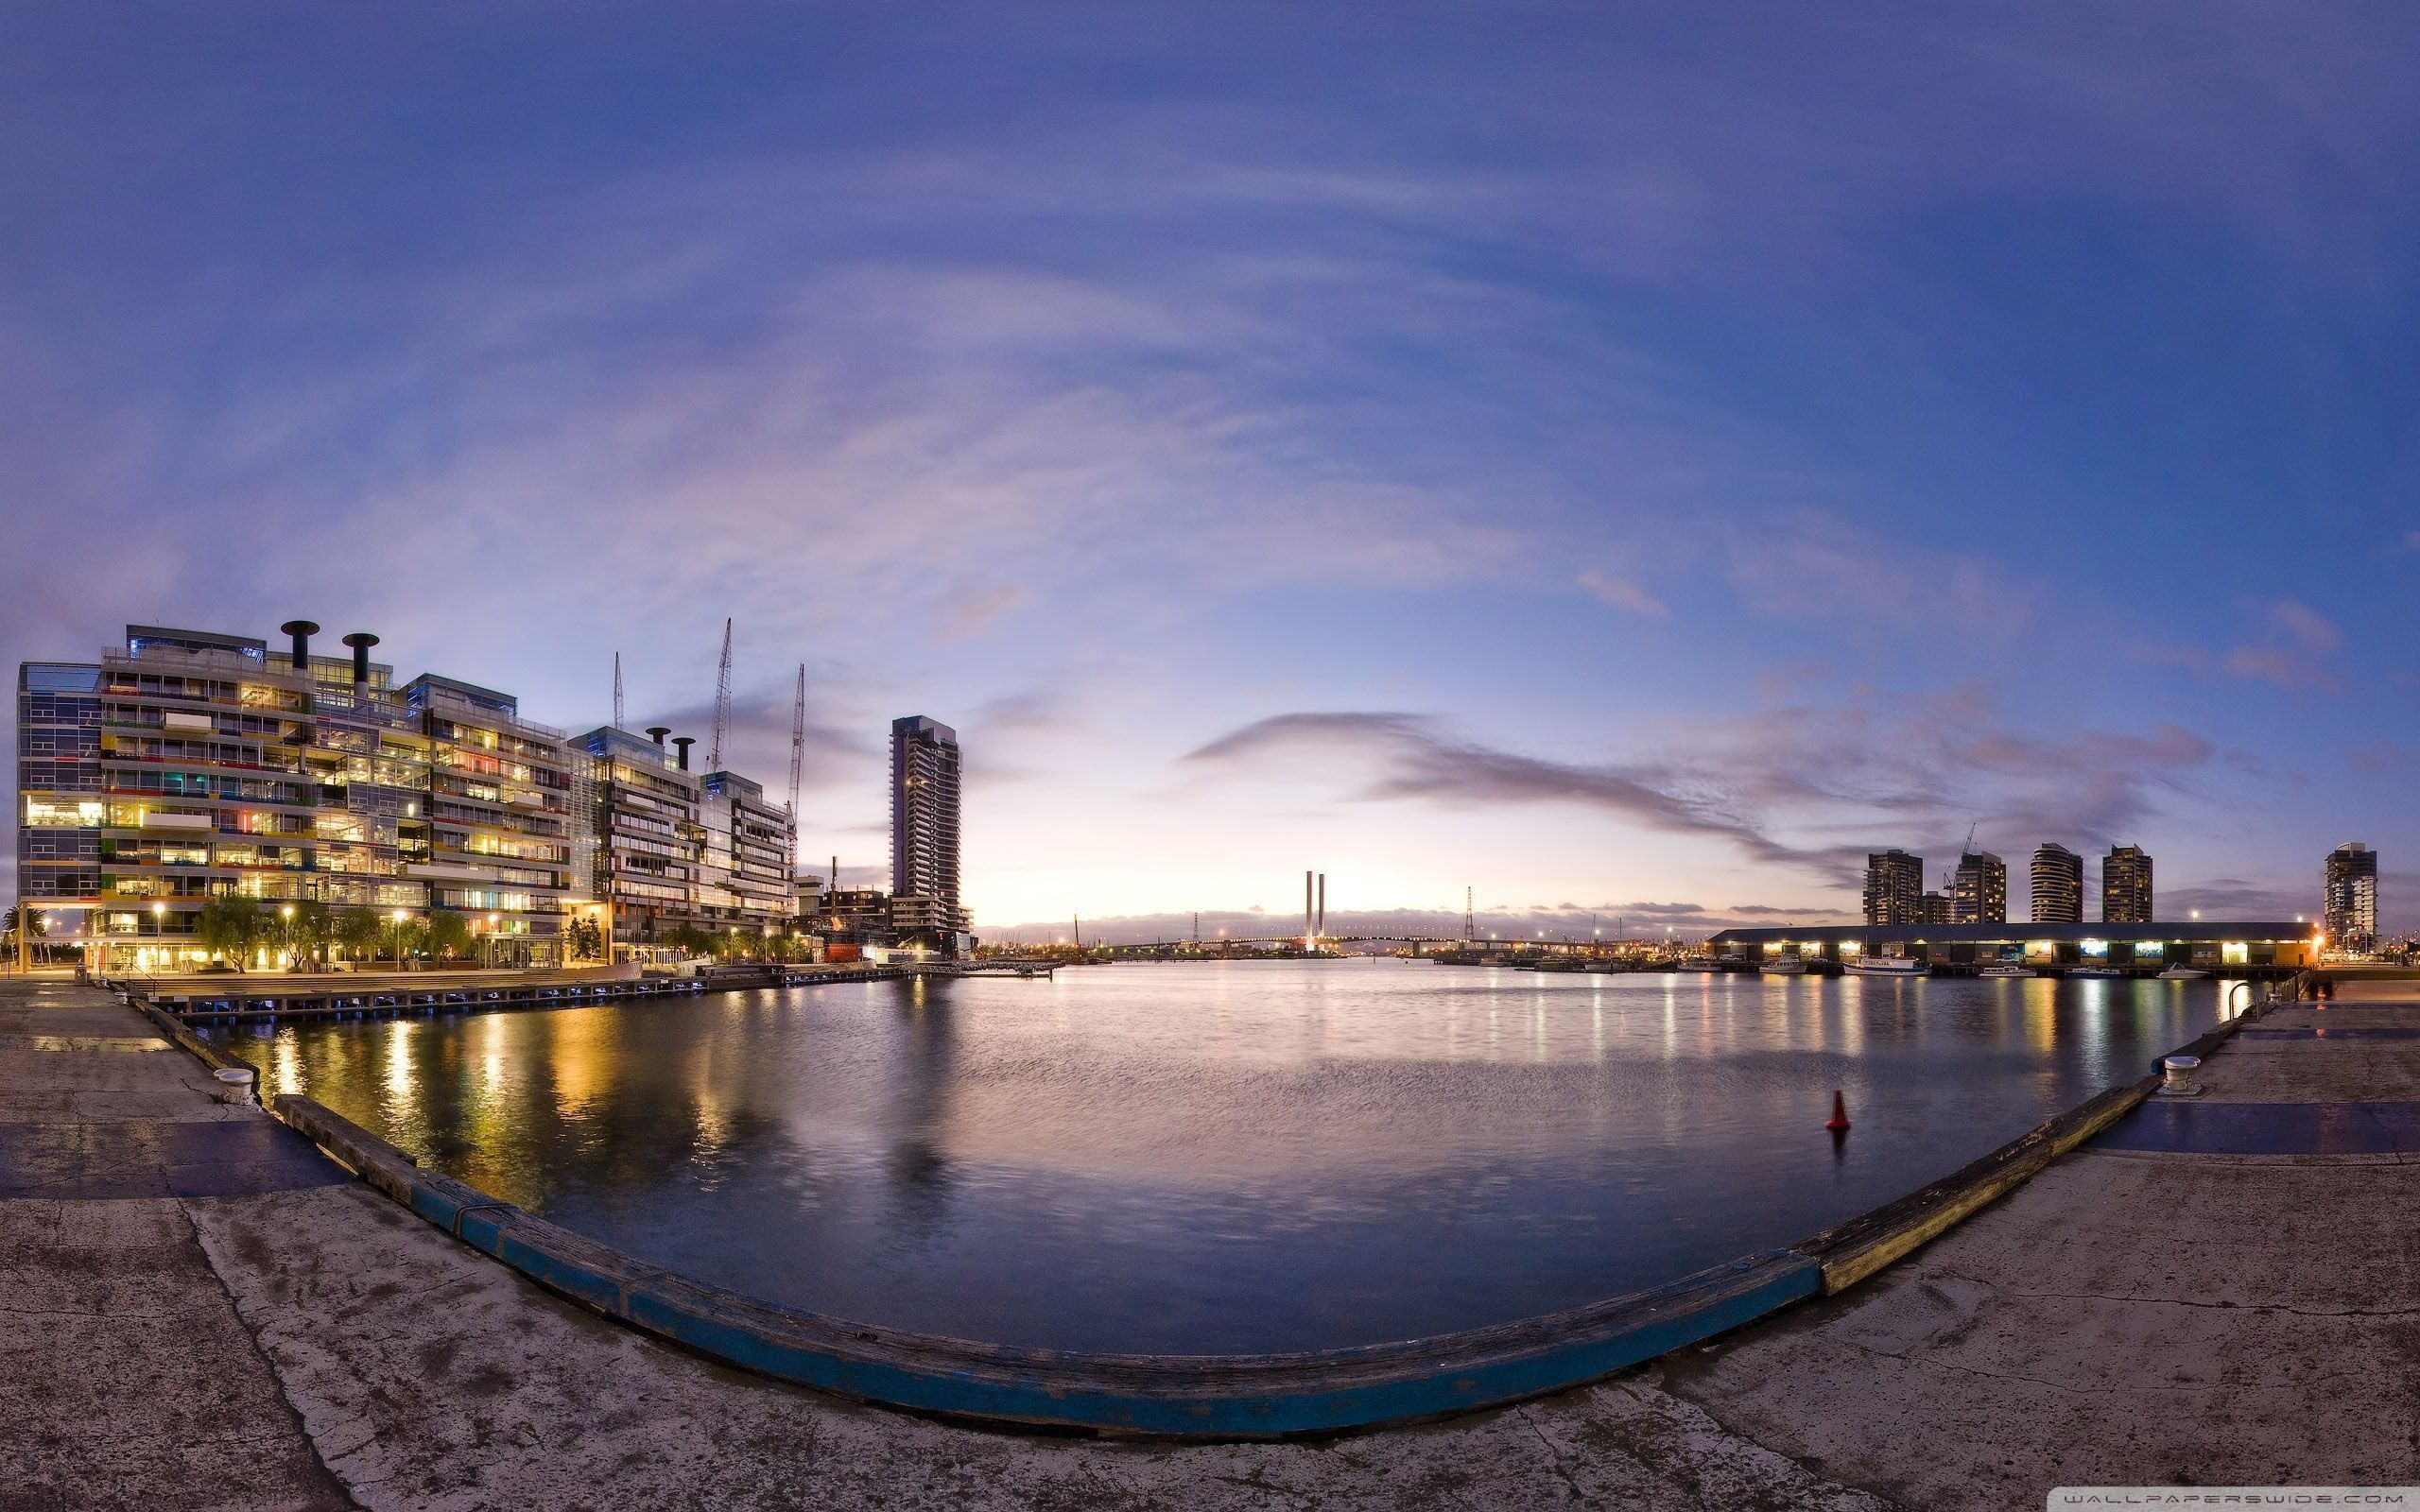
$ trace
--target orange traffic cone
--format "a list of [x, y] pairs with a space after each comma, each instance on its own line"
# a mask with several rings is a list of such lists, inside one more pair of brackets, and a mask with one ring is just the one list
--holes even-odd
[[1845, 1109], [1844, 1100], [1841, 1091], [1835, 1090], [1832, 1117], [1823, 1125], [1825, 1129], [1837, 1132], [1846, 1131], [1852, 1126]]

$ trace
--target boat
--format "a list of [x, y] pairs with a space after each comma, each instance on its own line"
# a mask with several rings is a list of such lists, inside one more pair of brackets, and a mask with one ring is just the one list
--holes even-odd
[[1687, 957], [1678, 961], [1677, 968], [1680, 971], [1693, 972], [1716, 972], [1722, 970], [1720, 963], [1710, 957]]
[[1591, 959], [1585, 963], [1582, 969], [1586, 972], [1594, 974], [1614, 974], [1625, 971], [1623, 963], [1611, 959]]
[[2174, 981], [2205, 979], [2209, 977], [2209, 972], [2180, 964], [2168, 967], [2156, 974], [2154, 979]]
[[1533, 970], [1543, 972], [1576, 972], [1583, 970], [1583, 964], [1578, 956], [1550, 954], [1538, 958]]
[[1978, 972], [1978, 976], [1989, 978], [2006, 978], [2030, 977], [2034, 974], [2031, 969], [2021, 966], [2010, 964], [1995, 964], [1984, 968]]
[[2122, 978], [2128, 974], [2124, 971], [2115, 968], [2103, 966], [2081, 966], [2068, 969], [2065, 974], [2071, 978]]
[[1780, 954], [1768, 959], [1759, 967], [1760, 974], [1771, 975], [1804, 975], [1806, 970], [1805, 961], [1800, 956], [1789, 954]]
[[1883, 956], [1864, 955], [1843, 962], [1844, 971], [1852, 974], [1874, 976], [1918, 977], [1929, 974], [1929, 966], [1926, 962], [1899, 955]]

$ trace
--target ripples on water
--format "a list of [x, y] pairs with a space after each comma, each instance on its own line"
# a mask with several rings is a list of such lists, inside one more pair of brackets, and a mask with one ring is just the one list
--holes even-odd
[[[1922, 1185], [2150, 1063], [2217, 1022], [2224, 983], [1564, 975], [1377, 961], [1117, 966], [1026, 980], [863, 984], [525, 1013], [294, 1026], [231, 1037], [273, 1091], [302, 1091], [450, 1174], [668, 1267], [775, 1301], [896, 1327], [1022, 1345], [1190, 1353], [1321, 1348], [1444, 1332], [1599, 1300], [1802, 1237]], [[1845, 1091], [1856, 1128], [1839, 1146], [1822, 1128], [1834, 1087]]]

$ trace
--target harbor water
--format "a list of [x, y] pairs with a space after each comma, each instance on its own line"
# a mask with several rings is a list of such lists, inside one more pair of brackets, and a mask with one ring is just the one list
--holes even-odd
[[[1129, 965], [1063, 971], [1055, 978], [848, 984], [542, 1011], [234, 1028], [216, 1035], [262, 1071], [262, 1092], [309, 1095], [444, 1172], [664, 1267], [786, 1305], [920, 1332], [1023, 1346], [1191, 1354], [1326, 1348], [1431, 1334], [1598, 1301], [1807, 1235], [1933, 1180], [2106, 1087], [2148, 1074], [2156, 1057], [2218, 1022], [2228, 983], [1551, 974], [1382, 960]], [[1839, 1140], [1823, 1128], [1838, 1089], [1855, 1126]]]

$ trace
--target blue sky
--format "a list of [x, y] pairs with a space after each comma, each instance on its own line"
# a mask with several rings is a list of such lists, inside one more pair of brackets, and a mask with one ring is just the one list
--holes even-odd
[[2420, 23], [2391, 6], [1489, 7], [255, 6], [16, 8], [0, 61], [0, 648], [13, 660], [87, 655], [131, 619], [263, 632], [292, 614], [382, 633], [394, 661], [516, 690], [533, 716], [579, 729], [603, 719], [619, 648], [636, 722], [702, 726], [723, 616], [736, 619], [743, 766], [780, 785], [793, 667], [807, 663], [814, 721], [804, 850], [871, 878], [883, 856], [882, 733], [905, 712], [956, 723], [969, 747], [968, 894], [984, 923], [1291, 908], [1304, 867], [1329, 872], [1332, 910], [1459, 909], [1465, 884], [1509, 929], [1600, 914], [1697, 924], [1853, 909], [1849, 859], [1897, 843], [1946, 864], [1971, 823], [2001, 853], [2145, 844], [2170, 904], [2261, 914], [2314, 910], [2321, 853], [2355, 836], [2384, 850], [2388, 922], [2420, 923], [2404, 794], [2420, 764], [2407, 581], [2420, 560], [2413, 440]]

